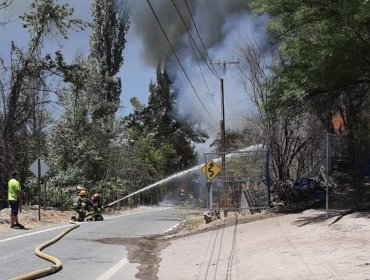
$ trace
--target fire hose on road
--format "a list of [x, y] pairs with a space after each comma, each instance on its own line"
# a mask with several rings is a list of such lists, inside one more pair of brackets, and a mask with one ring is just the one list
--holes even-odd
[[62, 262], [58, 259], [57, 258], [44, 253], [41, 251], [44, 249], [55, 243], [65, 236], [66, 234], [75, 229], [80, 225], [74, 222], [69, 222], [74, 225], [72, 226], [61, 233], [52, 239], [42, 244], [35, 249], [35, 254], [39, 257], [48, 261], [54, 263], [54, 265], [43, 269], [38, 270], [22, 275], [16, 277], [11, 279], [12, 280], [27, 280], [40, 278], [57, 272], [62, 269]]

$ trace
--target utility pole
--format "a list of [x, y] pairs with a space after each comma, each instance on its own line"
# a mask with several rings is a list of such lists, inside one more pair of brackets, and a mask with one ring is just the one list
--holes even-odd
[[[227, 186], [226, 179], [226, 138], [225, 119], [224, 96], [224, 82], [223, 78], [220, 78], [221, 92], [221, 119], [220, 123], [221, 137], [221, 146], [222, 164], [222, 168], [221, 166], [223, 181], [222, 187], [223, 189], [223, 193], [226, 193]], [[224, 208], [224, 216], [227, 217], [228, 210], [226, 210], [229, 204], [228, 198], [224, 196], [226, 195], [222, 195], [219, 199], [219, 206]], [[213, 64], [217, 64], [222, 66], [224, 75], [226, 72], [226, 66], [229, 64], [239, 64], [239, 61], [222, 61], [221, 63], [220, 59], [218, 62], [210, 62]], [[220, 196], [220, 191], [219, 194]]]
[[[225, 119], [224, 98], [224, 82], [223, 78], [220, 79], [221, 89], [221, 119], [220, 124], [221, 138], [221, 142], [222, 162], [222, 171], [224, 175], [226, 170], [225, 166], [226, 140]], [[229, 64], [239, 64], [239, 61], [219, 61], [221, 60], [214, 62], [211, 61], [212, 64], [217, 64], [222, 66], [223, 72], [225, 75], [226, 71], [226, 66]]]

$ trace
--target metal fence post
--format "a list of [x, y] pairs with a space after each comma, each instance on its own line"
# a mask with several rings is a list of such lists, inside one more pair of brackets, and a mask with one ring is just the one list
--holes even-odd
[[329, 155], [330, 157], [329, 148], [329, 133], [327, 133], [326, 136], [326, 171], [327, 175], [326, 190], [326, 218], [328, 218], [329, 199]]
[[269, 150], [266, 150], [265, 155], [265, 173], [266, 179], [267, 197], [267, 207], [270, 208], [271, 206], [270, 182], [269, 167]]
[[361, 180], [360, 176], [361, 172], [360, 167], [361, 147], [359, 141], [357, 140], [355, 144], [355, 151], [356, 155], [355, 162], [355, 167], [356, 185], [357, 191], [356, 206], [359, 207], [361, 198]]
[[207, 208], [210, 210], [212, 207], [212, 186], [210, 181], [208, 181], [206, 182], [208, 194], [207, 195]]
[[63, 192], [62, 188], [60, 188], [60, 192], [61, 202], [61, 211], [63, 214], [63, 202], [64, 204], [63, 199]]

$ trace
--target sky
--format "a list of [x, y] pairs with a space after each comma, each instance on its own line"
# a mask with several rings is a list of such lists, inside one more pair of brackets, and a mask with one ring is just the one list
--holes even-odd
[[[225, 111], [225, 129], [237, 130], [245, 124], [245, 116], [250, 114], [254, 109], [242, 84], [239, 72], [240, 64], [227, 64], [225, 73], [219, 63], [239, 61], [240, 55], [240, 46], [249, 41], [262, 43], [266, 41], [265, 22], [267, 18], [251, 16], [248, 9], [248, 0], [180, 0], [176, 1], [166, 0], [150, 0], [151, 6], [144, 0], [127, 0], [131, 24], [126, 38], [127, 42], [124, 51], [124, 63], [119, 75], [122, 79], [121, 114], [126, 115], [133, 111], [129, 102], [130, 98], [136, 96], [142, 103], [147, 103], [149, 83], [156, 80], [156, 68], [165, 69], [170, 73], [176, 93], [176, 104], [179, 118], [197, 123], [199, 129], [211, 136], [210, 140], [200, 148], [200, 152], [207, 152], [209, 144], [217, 137], [221, 115], [221, 95], [220, 78], [224, 79]], [[19, 47], [25, 47], [27, 42], [27, 34], [21, 26], [18, 17], [28, 11], [31, 0], [14, 0], [13, 4], [7, 9], [0, 10], [0, 20], [9, 19], [9, 23], [0, 29], [0, 57], [9, 55], [10, 42], [14, 41]], [[90, 30], [78, 33], [70, 32], [70, 39], [50, 38], [46, 46], [51, 50], [61, 49], [66, 59], [72, 60], [77, 50], [88, 55]], [[66, 0], [59, 0], [58, 3], [69, 3], [75, 10], [75, 17], [87, 20], [91, 19], [91, 0], [78, 1]], [[172, 3], [177, 3], [181, 18]], [[190, 43], [191, 40], [197, 43], [196, 47]], [[151, 8], [153, 9], [158, 19], [156, 19]], [[163, 34], [164, 29], [167, 39]]]

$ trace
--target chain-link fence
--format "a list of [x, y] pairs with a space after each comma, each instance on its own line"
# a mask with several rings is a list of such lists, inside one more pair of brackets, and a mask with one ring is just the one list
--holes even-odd
[[[209, 180], [206, 182], [209, 193], [207, 204], [209, 208], [222, 210], [226, 211], [231, 210], [237, 210], [246, 213], [252, 213], [270, 206], [270, 191], [269, 168], [269, 152], [258, 147], [254, 147], [244, 151], [235, 152], [222, 154], [223, 153], [207, 153], [205, 156], [206, 160], [205, 169], [205, 174]], [[213, 174], [217, 171], [217, 175]]]
[[0, 182], [0, 210], [8, 207], [8, 200], [7, 183], [5, 182]]
[[336, 208], [345, 209], [358, 207], [360, 203], [369, 201], [370, 195], [370, 188], [369, 179], [370, 167], [369, 144], [354, 138], [333, 134], [327, 134], [325, 151], [326, 153], [325, 172], [321, 172], [321, 176], [324, 180], [327, 189], [326, 202], [326, 208]]

